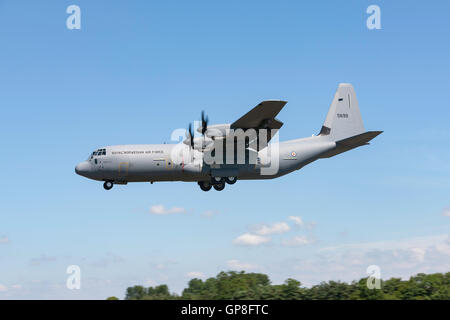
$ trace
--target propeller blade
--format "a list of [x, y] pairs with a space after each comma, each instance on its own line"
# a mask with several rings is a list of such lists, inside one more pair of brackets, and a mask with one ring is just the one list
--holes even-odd
[[209, 121], [208, 117], [204, 115], [206, 114], [205, 113], [202, 109], [201, 115], [202, 127], [202, 135], [204, 135], [207, 130], [208, 121]]
[[193, 136], [192, 125], [193, 124], [189, 123], [189, 128], [188, 133], [189, 131], [190, 144], [191, 148], [194, 148], [194, 141]]

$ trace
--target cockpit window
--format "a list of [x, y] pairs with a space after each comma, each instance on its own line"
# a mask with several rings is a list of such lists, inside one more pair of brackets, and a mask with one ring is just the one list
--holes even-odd
[[104, 149], [99, 149], [95, 151], [90, 155], [88, 160], [94, 159], [92, 158], [95, 156], [102, 156], [106, 155], [106, 149], [102, 148]]

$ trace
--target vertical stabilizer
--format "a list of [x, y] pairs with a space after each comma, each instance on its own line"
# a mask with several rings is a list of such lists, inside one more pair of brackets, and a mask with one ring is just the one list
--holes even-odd
[[347, 83], [341, 83], [339, 85], [329, 110], [325, 121], [320, 132], [320, 135], [329, 135], [332, 140], [336, 141], [348, 138], [365, 132], [355, 92], [352, 85]]

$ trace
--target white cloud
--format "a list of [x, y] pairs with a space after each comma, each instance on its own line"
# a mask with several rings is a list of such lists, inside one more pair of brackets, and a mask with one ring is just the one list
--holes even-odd
[[[269, 235], [279, 234], [283, 234], [291, 231], [291, 226], [286, 222], [278, 222], [271, 224], [263, 224], [255, 225], [250, 227], [250, 232], [245, 233], [238, 237], [233, 240], [233, 244], [244, 245], [253, 245], [253, 246], [271, 242], [272, 240]], [[282, 244], [288, 246], [297, 246], [307, 244], [314, 242], [313, 240], [306, 237], [297, 236], [289, 240], [285, 240]], [[305, 223], [300, 216], [289, 216], [288, 219], [292, 221], [297, 227], [301, 226], [305, 228], [310, 229], [314, 227], [315, 223]]]
[[293, 238], [289, 239], [283, 241], [282, 244], [286, 246], [301, 246], [313, 243], [315, 242], [314, 240], [309, 238], [305, 236], [294, 236]]
[[333, 280], [350, 281], [359, 279], [367, 276], [366, 270], [369, 265], [376, 265], [380, 267], [381, 276], [384, 280], [393, 277], [399, 277], [406, 279], [418, 273], [425, 273], [448, 272], [450, 268], [450, 244], [448, 234], [392, 240], [348, 244], [324, 248], [314, 254], [280, 262], [277, 270], [272, 270], [277, 276], [292, 277], [297, 279], [307, 286], [324, 281]]
[[417, 248], [411, 248], [410, 250], [410, 254], [413, 259], [414, 260], [418, 262], [423, 262], [424, 260], [425, 255], [427, 250], [425, 248], [421, 248], [415, 247]]
[[244, 233], [233, 240], [234, 245], [235, 244], [242, 245], [258, 245], [270, 242], [272, 238], [268, 237], [262, 236], [249, 233]]
[[0, 244], [8, 244], [10, 241], [8, 237], [4, 236], [3, 236], [1, 237], [0, 238]]
[[16, 285], [12, 285], [11, 288], [14, 289], [18, 290], [22, 289], [22, 285], [18, 284], [14, 284]]
[[278, 222], [280, 223], [275, 223], [271, 225], [260, 225], [253, 227], [253, 232], [256, 234], [263, 236], [273, 234], [279, 234], [284, 233], [289, 231], [290, 229], [289, 225], [285, 222]]
[[253, 246], [262, 244], [270, 242], [272, 240], [268, 237], [266, 237], [249, 233], [246, 233], [239, 236], [233, 240], [233, 243], [239, 245], [251, 245]]
[[155, 205], [150, 208], [150, 213], [153, 214], [160, 215], [164, 215], [178, 213], [185, 213], [186, 211], [184, 208], [180, 207], [165, 208], [165, 206], [163, 205]]
[[195, 271], [191, 271], [186, 274], [187, 277], [192, 278], [203, 278], [206, 276], [201, 272]]
[[0, 292], [4, 292], [8, 291], [8, 288], [4, 285], [0, 284]]
[[258, 265], [250, 264], [251, 263], [242, 262], [238, 260], [234, 259], [230, 260], [228, 260], [227, 263], [228, 267], [229, 267], [236, 270], [243, 270], [258, 269], [259, 267]]
[[295, 226], [304, 228], [309, 229], [310, 229], [314, 228], [316, 224], [315, 222], [311, 222], [305, 223], [301, 217], [299, 216], [290, 216], [289, 215], [288, 220], [292, 221]]
[[435, 244], [444, 242], [448, 239], [448, 235], [442, 234], [443, 235], [432, 236], [418, 237], [398, 240], [394, 241], [392, 240], [380, 241], [346, 244], [335, 246], [324, 247], [319, 251], [335, 251], [347, 249], [355, 250], [366, 251], [370, 249], [379, 250], [408, 249], [415, 248], [423, 248], [431, 246]]
[[289, 216], [288, 219], [292, 221], [293, 221], [294, 224], [298, 226], [303, 226], [304, 224], [304, 223], [301, 217], [297, 216]]
[[450, 217], [450, 207], [446, 207], [445, 209], [444, 207], [443, 214], [442, 212], [443, 216]]

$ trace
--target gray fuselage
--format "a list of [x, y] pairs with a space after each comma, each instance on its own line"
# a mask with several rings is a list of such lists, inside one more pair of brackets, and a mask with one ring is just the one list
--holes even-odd
[[[311, 162], [319, 159], [321, 155], [335, 148], [337, 143], [322, 136], [313, 136], [311, 137], [277, 143], [277, 148], [272, 144], [257, 153], [257, 162], [252, 164], [224, 164], [206, 165], [202, 159], [203, 153], [194, 150], [194, 157], [197, 161], [189, 161], [181, 156], [173, 157], [174, 153], [189, 152], [190, 147], [183, 144], [151, 144], [107, 146], [102, 148], [103, 152], [98, 155], [93, 155], [87, 160], [78, 164], [75, 169], [78, 174], [91, 179], [101, 181], [110, 181], [116, 184], [125, 184], [129, 182], [185, 181], [210, 181], [212, 177], [220, 177], [235, 176], [238, 180], [261, 179], [270, 179], [278, 177], [299, 169]], [[271, 160], [267, 154], [268, 149], [272, 155]], [[176, 152], [174, 148], [179, 148]]]

